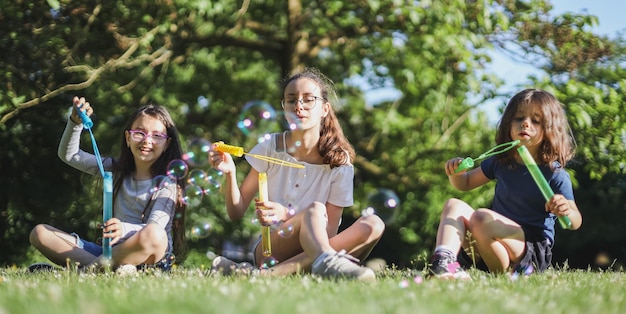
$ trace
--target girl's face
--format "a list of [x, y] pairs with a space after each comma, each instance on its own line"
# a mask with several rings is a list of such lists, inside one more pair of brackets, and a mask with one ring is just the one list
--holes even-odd
[[297, 121], [289, 121], [290, 123], [294, 122], [298, 125], [300, 129], [305, 130], [320, 126], [321, 119], [327, 115], [330, 109], [330, 104], [322, 98], [320, 86], [314, 81], [307, 78], [300, 78], [289, 83], [284, 90], [283, 106], [286, 112], [295, 112], [293, 119], [297, 119]]
[[512, 140], [520, 140], [521, 143], [529, 148], [539, 146], [543, 140], [544, 134], [544, 126], [543, 115], [538, 105], [532, 104], [530, 105], [520, 106], [514, 116], [511, 124], [510, 133]]
[[161, 155], [165, 150], [169, 144], [170, 140], [167, 136], [167, 127], [158, 119], [149, 115], [141, 114], [133, 123], [130, 130], [125, 131], [126, 142], [134, 158], [136, 166], [151, 166]]

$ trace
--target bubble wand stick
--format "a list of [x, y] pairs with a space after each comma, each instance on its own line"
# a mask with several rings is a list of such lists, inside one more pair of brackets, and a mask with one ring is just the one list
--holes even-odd
[[290, 162], [280, 159], [262, 155], [248, 153], [244, 152], [243, 148], [238, 146], [228, 145], [222, 142], [216, 142], [212, 144], [214, 144], [214, 148], [216, 151], [229, 153], [237, 157], [242, 157], [244, 154], [252, 157], [272, 163], [280, 165], [303, 169], [306, 167], [303, 165]]
[[[523, 144], [517, 149], [519, 154], [529, 171], [534, 180], [541, 191], [546, 201], [547, 202], [554, 194], [548, 183], [545, 178], [541, 172], [534, 159], [528, 150]], [[571, 229], [572, 225], [571, 220], [566, 216], [558, 216], [559, 223], [563, 229]]]
[[468, 157], [463, 160], [455, 171], [455, 173], [468, 169], [474, 166], [474, 163], [494, 155], [502, 153], [507, 151], [519, 144], [519, 139], [514, 141], [508, 142], [500, 144], [490, 149], [486, 152], [482, 154], [475, 158]]
[[[79, 109], [78, 114], [83, 124], [83, 128], [88, 130], [90, 134], [94, 151], [94, 154], [96, 158], [100, 172], [103, 178], [103, 225], [112, 218], [112, 192], [113, 188], [112, 179], [112, 173], [104, 170], [100, 154], [91, 128], [93, 127], [93, 121], [88, 117], [84, 111]], [[112, 257], [112, 248], [110, 243], [111, 239], [103, 237], [102, 244], [103, 256], [106, 262], [110, 261]]]
[[[268, 195], [267, 172], [261, 172], [258, 174], [259, 202], [265, 202], [269, 199]], [[270, 238], [271, 230], [270, 226], [262, 226], [262, 233], [261, 231], [262, 239], [262, 252], [265, 257], [271, 256], [272, 252], [271, 247], [271, 240]]]

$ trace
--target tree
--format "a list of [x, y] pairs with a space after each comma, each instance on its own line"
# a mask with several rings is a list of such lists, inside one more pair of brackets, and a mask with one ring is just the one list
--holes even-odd
[[[489, 0], [485, 1], [300, 1], [189, 1], [77, 2], [68, 0], [55, 7], [55, 1], [29, 3], [1, 1], [2, 47], [15, 53], [0, 56], [0, 70], [6, 79], [0, 94], [0, 125], [4, 141], [0, 153], [3, 163], [0, 198], [0, 214], [8, 218], [2, 226], [4, 240], [2, 262], [21, 261], [27, 232], [35, 223], [49, 222], [71, 230], [87, 231], [85, 220], [98, 220], [97, 187], [91, 179], [75, 180], [79, 175], [58, 162], [54, 153], [63, 123], [61, 118], [74, 94], [88, 95], [97, 110], [94, 133], [104, 155], [116, 155], [116, 142], [124, 119], [136, 105], [154, 101], [170, 108], [186, 140], [219, 140], [248, 147], [250, 139], [236, 128], [242, 106], [252, 99], [277, 104], [281, 96], [278, 81], [288, 73], [307, 66], [317, 67], [335, 81], [342, 100], [338, 113], [347, 134], [357, 148], [355, 206], [346, 211], [345, 220], [349, 221], [368, 205], [368, 195], [380, 189], [390, 189], [399, 196], [400, 207], [382, 242], [373, 253], [401, 266], [423, 261], [418, 258], [433, 246], [440, 208], [447, 197], [462, 195], [451, 189], [441, 169], [444, 161], [456, 155], [476, 155], [492, 145], [494, 131], [477, 107], [483, 100], [493, 97], [500, 82], [483, 68], [490, 61], [487, 51], [497, 45], [521, 43], [531, 51], [550, 52], [551, 44], [530, 40], [550, 31], [580, 33], [579, 47], [587, 47], [598, 38], [584, 31], [583, 26], [594, 22], [593, 18], [569, 16], [580, 23], [557, 23], [561, 19], [543, 19], [550, 8], [546, 1]], [[247, 222], [235, 224], [226, 221], [220, 195], [209, 195], [202, 207], [190, 211], [189, 220], [209, 219], [214, 227], [212, 238], [195, 241], [195, 248], [219, 247], [226, 236], [247, 239], [258, 229]], [[356, 77], [364, 78], [372, 88], [393, 87], [403, 94], [398, 100], [369, 105], [360, 87], [350, 82]], [[492, 193], [489, 186], [461, 196], [477, 206], [488, 206]], [[601, 62], [612, 49], [585, 56], [587, 63]], [[608, 160], [598, 162], [597, 167], [607, 166], [607, 173], [615, 173]], [[55, 161], [34, 168], [36, 158]], [[50, 191], [35, 198], [24, 191]], [[242, 171], [248, 166], [240, 161]], [[589, 134], [585, 127], [580, 134]]]

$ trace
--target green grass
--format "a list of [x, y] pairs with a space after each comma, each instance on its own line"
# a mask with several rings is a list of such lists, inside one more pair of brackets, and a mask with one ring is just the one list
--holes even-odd
[[471, 270], [473, 280], [469, 282], [426, 280], [417, 285], [408, 271], [384, 270], [375, 283], [324, 280], [307, 275], [278, 278], [243, 277], [215, 277], [200, 269], [176, 269], [170, 273], [151, 272], [141, 273], [137, 276], [122, 277], [115, 274], [78, 274], [72, 271], [30, 274], [24, 268], [0, 268], [0, 313], [250, 313], [430, 313], [623, 313], [626, 309], [626, 277], [624, 272], [599, 272], [568, 270], [556, 270], [512, 280], [506, 275], [493, 275]]

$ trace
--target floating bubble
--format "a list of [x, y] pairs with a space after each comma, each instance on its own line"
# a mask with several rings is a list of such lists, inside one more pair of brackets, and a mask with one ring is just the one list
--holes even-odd
[[152, 186], [150, 192], [153, 193], [163, 188], [165, 188], [172, 184], [176, 184], [176, 180], [172, 177], [164, 175], [156, 175], [152, 180]]
[[188, 171], [188, 166], [187, 164], [184, 160], [176, 159], [170, 162], [167, 167], [167, 173], [168, 175], [177, 179], [181, 179], [185, 177], [187, 175]]
[[194, 169], [189, 172], [187, 182], [192, 185], [203, 187], [208, 179], [207, 175], [205, 171], [201, 169]]
[[290, 223], [282, 223], [279, 227], [277, 232], [280, 237], [285, 238], [290, 238], [294, 233], [294, 228], [292, 224]]
[[399, 198], [394, 191], [387, 189], [379, 189], [368, 197], [368, 206], [362, 213], [364, 216], [374, 214], [378, 215], [386, 224], [392, 223], [395, 218], [400, 202]]
[[205, 195], [209, 195], [218, 194], [220, 190], [221, 186], [220, 182], [214, 179], [209, 179], [204, 183], [206, 184], [202, 187]]
[[184, 153], [182, 158], [192, 167], [204, 167], [208, 165], [208, 154], [211, 149], [212, 143], [205, 139], [199, 138], [191, 140], [188, 144], [188, 152]]
[[269, 103], [262, 101], [250, 101], [245, 104], [238, 119], [237, 126], [243, 133], [245, 135], [256, 140], [257, 143], [261, 143], [269, 139], [269, 134], [281, 131], [280, 130], [280, 125], [277, 118], [277, 114], [273, 107]]
[[275, 266], [279, 263], [277, 259], [272, 256], [267, 256], [269, 257], [265, 257], [261, 262], [260, 267], [262, 269], [268, 269]]
[[199, 221], [192, 224], [190, 232], [192, 237], [199, 238], [205, 238], [209, 236], [211, 230], [211, 226], [210, 222], [206, 221]]
[[200, 205], [204, 194], [204, 190], [200, 187], [195, 185], [189, 185], [185, 187], [184, 194], [182, 201], [189, 207], [196, 207]]

